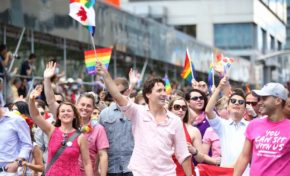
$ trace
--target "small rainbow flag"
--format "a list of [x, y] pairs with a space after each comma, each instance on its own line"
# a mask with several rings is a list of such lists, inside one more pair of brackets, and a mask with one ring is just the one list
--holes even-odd
[[[88, 50], [84, 52], [85, 59], [85, 63], [88, 74], [95, 74], [96, 72], [96, 62], [97, 60], [101, 62], [106, 68], [107, 70], [110, 62], [112, 50], [112, 48], [100, 48], [95, 50]], [[97, 58], [95, 57], [97, 56]], [[96, 53], [96, 56], [95, 55]]]
[[88, 74], [92, 74], [91, 75], [96, 73], [96, 59], [94, 50], [88, 50], [84, 52], [85, 61], [86, 69]]
[[186, 55], [185, 62], [183, 70], [181, 74], [181, 77], [191, 83], [193, 78], [194, 80], [196, 76], [195, 74], [195, 70], [194, 65], [191, 61], [188, 51], [187, 49], [186, 51]]
[[100, 49], [96, 49], [97, 59], [99, 61], [107, 68], [105, 69], [108, 69], [111, 57], [112, 49], [113, 48], [98, 48]]
[[164, 75], [166, 76], [162, 79], [165, 81], [165, 89], [167, 94], [170, 94], [172, 89], [171, 86], [170, 81], [167, 75]]

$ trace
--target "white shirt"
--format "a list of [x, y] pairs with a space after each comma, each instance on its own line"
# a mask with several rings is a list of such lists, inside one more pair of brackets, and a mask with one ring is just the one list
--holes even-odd
[[209, 123], [211, 126], [216, 132], [220, 138], [221, 144], [221, 166], [226, 167], [233, 167], [239, 156], [242, 151], [244, 145], [245, 139], [245, 135], [246, 128], [249, 122], [248, 122], [244, 119], [237, 123], [235, 122], [231, 119], [227, 120], [223, 119], [217, 115], [216, 114], [216, 118], [212, 119], [208, 119]]

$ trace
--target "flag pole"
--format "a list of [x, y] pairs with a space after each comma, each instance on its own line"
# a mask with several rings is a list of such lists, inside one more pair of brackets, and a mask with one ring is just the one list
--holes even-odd
[[[215, 86], [215, 72], [214, 68], [212, 68], [213, 75], [212, 73], [213, 86]], [[212, 56], [211, 60], [212, 58], [212, 67], [215, 67], [214, 66], [214, 53], [212, 53], [211, 58]]]
[[186, 50], [187, 53], [186, 53], [188, 57], [190, 65], [191, 75], [192, 73], [192, 79], [195, 80], [192, 68], [190, 55], [189, 54], [188, 47]]
[[90, 35], [91, 40], [93, 47], [96, 59], [97, 59], [97, 55], [95, 46], [94, 39], [92, 35]]

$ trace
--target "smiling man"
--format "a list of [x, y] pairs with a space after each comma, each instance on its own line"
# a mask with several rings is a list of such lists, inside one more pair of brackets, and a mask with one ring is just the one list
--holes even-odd
[[179, 162], [182, 166], [187, 176], [192, 176], [190, 154], [188, 151], [184, 132], [180, 118], [171, 113], [164, 108], [166, 98], [165, 85], [164, 80], [157, 78], [153, 78], [145, 82], [143, 88], [143, 96], [148, 106], [138, 105], [130, 101], [126, 96], [122, 95], [110, 75], [100, 62], [97, 62], [97, 73], [103, 77], [106, 86], [109, 91], [122, 112], [132, 121], [132, 128], [135, 144], [130, 162], [128, 168], [132, 171], [134, 176], [153, 175], [157, 175], [176, 176], [175, 165], [172, 159], [172, 155], [174, 154]]
[[268, 83], [260, 90], [254, 90], [253, 93], [260, 97], [261, 113], [267, 117], [253, 120], [248, 126], [245, 133], [246, 138], [242, 152], [235, 166], [234, 176], [240, 176], [248, 163], [251, 163], [250, 175], [257, 176], [275, 176], [273, 175], [286, 176], [290, 174], [290, 135], [289, 131], [290, 121], [284, 116], [283, 109], [287, 100], [287, 91], [280, 83]]
[[[228, 78], [226, 75], [220, 82], [218, 86], [212, 95], [206, 107], [205, 111], [211, 126], [216, 132], [220, 138], [221, 142], [221, 166], [226, 167], [233, 168], [235, 163], [238, 158], [241, 151], [242, 151], [242, 147], [245, 140], [244, 134], [248, 123], [243, 117], [246, 107], [245, 97], [242, 92], [238, 91], [231, 94], [229, 98], [228, 103], [229, 120], [223, 119], [217, 115], [214, 111], [215, 105], [219, 97], [220, 92], [228, 88], [229, 84]], [[248, 175], [247, 170], [243, 175]]]

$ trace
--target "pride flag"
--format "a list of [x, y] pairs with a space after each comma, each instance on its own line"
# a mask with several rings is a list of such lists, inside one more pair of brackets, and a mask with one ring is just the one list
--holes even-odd
[[164, 75], [166, 76], [162, 79], [165, 81], [165, 89], [167, 94], [170, 94], [172, 89], [171, 86], [170, 81], [167, 75]]
[[92, 36], [94, 36], [95, 30], [95, 13], [94, 8], [95, 0], [70, 0], [70, 6], [69, 16], [81, 23], [82, 25], [86, 26]]
[[191, 83], [193, 78], [194, 80], [196, 77], [195, 73], [195, 69], [194, 65], [191, 61], [188, 51], [189, 50], [186, 50], [186, 54], [184, 67], [182, 73], [181, 72], [181, 77]]
[[85, 62], [86, 69], [88, 74], [92, 74], [91, 75], [96, 73], [96, 59], [94, 50], [88, 50], [84, 52]]
[[111, 57], [112, 49], [113, 48], [98, 48], [100, 49], [96, 49], [97, 59], [100, 62], [107, 68], [105, 69], [108, 69]]
[[106, 68], [107, 70], [110, 62], [112, 50], [112, 48], [100, 48], [95, 50], [88, 50], [84, 52], [85, 60], [86, 69], [89, 75], [90, 74], [95, 74], [96, 72], [96, 62], [97, 60], [101, 62]]

